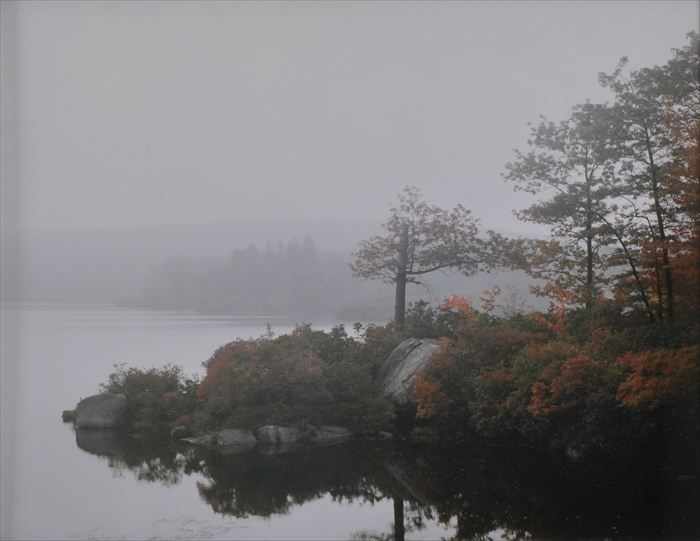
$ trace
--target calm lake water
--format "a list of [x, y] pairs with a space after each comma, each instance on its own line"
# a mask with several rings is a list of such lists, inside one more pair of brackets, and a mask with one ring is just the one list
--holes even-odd
[[[694, 538], [697, 531], [698, 482], [660, 479], [642, 464], [591, 464], [561, 467], [529, 450], [487, 447], [475, 444], [466, 449], [441, 451], [367, 443], [313, 449], [280, 455], [250, 454], [219, 456], [168, 442], [144, 442], [102, 432], [76, 433], [71, 425], [60, 423], [61, 410], [72, 408], [80, 398], [96, 392], [116, 361], [146, 367], [176, 362], [193, 374], [218, 346], [237, 337], [257, 337], [265, 332], [266, 319], [248, 320], [104, 308], [34, 306], [2, 307], [2, 448], [0, 537], [12, 539], [394, 539], [393, 522], [402, 523], [405, 539], [591, 539]], [[276, 334], [290, 330], [289, 323], [270, 321]]]
[[[2, 539], [84, 539], [93, 538], [126, 539], [176, 538], [279, 539], [346, 539], [359, 532], [387, 532], [393, 521], [393, 500], [384, 498], [371, 502], [358, 498], [343, 501], [320, 489], [296, 504], [292, 493], [288, 503], [257, 515], [254, 505], [244, 518], [219, 513], [199, 488], [212, 483], [205, 471], [181, 472], [147, 481], [142, 474], [148, 460], [160, 459], [156, 455], [130, 457], [138, 464], [131, 470], [116, 458], [109, 458], [94, 453], [124, 455], [120, 442], [78, 442], [72, 425], [60, 423], [60, 411], [73, 408], [79, 399], [96, 392], [117, 361], [145, 367], [174, 363], [183, 366], [188, 373], [202, 372], [201, 365], [217, 347], [238, 337], [256, 337], [264, 334], [267, 319], [214, 318], [185, 314], [103, 308], [4, 305], [2, 309], [2, 511], [0, 529]], [[432, 539], [449, 536], [452, 530], [429, 521], [413, 538]], [[274, 333], [290, 331], [290, 323], [270, 320]], [[333, 465], [333, 455], [323, 457], [326, 462]], [[280, 476], [286, 475], [285, 469], [275, 469]]]

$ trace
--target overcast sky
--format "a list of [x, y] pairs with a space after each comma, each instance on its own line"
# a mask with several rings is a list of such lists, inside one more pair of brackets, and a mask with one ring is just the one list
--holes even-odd
[[512, 211], [528, 201], [500, 179], [505, 164], [526, 140], [527, 124], [542, 114], [560, 120], [576, 102], [607, 99], [597, 83], [598, 71], [611, 71], [623, 54], [636, 66], [664, 63], [698, 23], [698, 2], [582, 2], [278, 3], [170, 2], [72, 3], [50, 2], [3, 3], [2, 83], [3, 209], [5, 223], [30, 229], [115, 228], [161, 224], [200, 224], [243, 219], [298, 219], [381, 220], [402, 185], [420, 186], [428, 199], [447, 207], [459, 202], [474, 210], [487, 226], [516, 230]]

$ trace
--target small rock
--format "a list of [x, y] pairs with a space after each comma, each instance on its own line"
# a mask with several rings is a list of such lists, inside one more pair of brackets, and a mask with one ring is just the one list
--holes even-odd
[[205, 434], [205, 435], [193, 437], [186, 437], [181, 439], [181, 441], [194, 445], [206, 447], [210, 447], [214, 445], [215, 441], [214, 434]]
[[183, 439], [191, 435], [191, 431], [187, 426], [179, 425], [172, 428], [170, 433], [171, 439], [176, 440]]
[[352, 437], [352, 433], [347, 429], [343, 427], [324, 425], [316, 428], [311, 434], [310, 441], [315, 444], [332, 444], [346, 441]]
[[567, 458], [573, 462], [579, 462], [584, 458], [585, 454], [585, 450], [583, 447], [573, 444], [569, 444], [565, 449], [565, 454]]
[[215, 445], [222, 447], [254, 447], [257, 443], [255, 436], [249, 430], [231, 429], [223, 429], [216, 434]]
[[435, 443], [439, 441], [439, 436], [438, 432], [434, 429], [430, 427], [415, 427], [411, 432], [410, 436], [411, 440], [415, 442], [426, 443]]
[[256, 447], [257, 441], [251, 432], [246, 430], [232, 429], [223, 429], [223, 430], [194, 437], [183, 437], [181, 441], [194, 445], [208, 448], [224, 454], [243, 452]]
[[75, 410], [63, 410], [62, 415], [62, 421], [65, 423], [76, 421], [75, 420], [76, 413]]

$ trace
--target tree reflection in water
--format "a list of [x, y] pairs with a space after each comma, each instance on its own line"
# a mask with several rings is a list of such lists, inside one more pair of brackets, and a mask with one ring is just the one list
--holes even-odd
[[403, 448], [377, 444], [346, 445], [305, 449], [281, 454], [250, 453], [226, 456], [174, 443], [137, 440], [103, 431], [87, 433], [77, 432], [77, 443], [81, 449], [106, 458], [109, 466], [121, 475], [131, 472], [138, 480], [174, 485], [185, 475], [197, 472], [207, 479], [197, 485], [201, 498], [217, 513], [240, 518], [254, 516], [265, 517], [288, 513], [294, 507], [330, 494], [336, 503], [393, 501], [394, 529], [386, 533], [365, 532], [360, 526], [352, 538], [360, 540], [401, 540], [420, 529], [426, 519], [456, 525], [456, 539], [482, 539], [495, 530], [504, 530], [508, 539], [543, 538], [551, 539], [641, 537], [669, 537], [696, 538], [700, 532], [696, 508], [700, 502], [698, 479], [666, 480], [647, 459], [593, 460], [575, 464], [553, 461], [551, 456], [539, 454], [530, 449], [476, 445], [466, 449], [448, 451], [423, 448]]

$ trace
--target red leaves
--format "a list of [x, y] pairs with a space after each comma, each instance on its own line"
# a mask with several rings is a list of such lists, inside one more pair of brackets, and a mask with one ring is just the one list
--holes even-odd
[[205, 377], [197, 389], [197, 398], [201, 400], [206, 399], [208, 395], [209, 388], [217, 385], [221, 379], [221, 375], [230, 361], [223, 354], [222, 350], [229, 346], [225, 346], [217, 351], [207, 364]]
[[626, 406], [632, 408], [646, 408], [653, 409], [663, 402], [673, 398], [693, 397], [693, 392], [697, 393], [698, 381], [700, 377], [700, 346], [691, 346], [673, 350], [665, 349], [633, 353], [629, 352], [619, 357], [617, 362], [630, 370], [627, 377], [619, 387], [617, 393], [617, 398]]
[[527, 410], [534, 416], [542, 416], [573, 407], [586, 397], [595, 386], [597, 378], [595, 373], [600, 366], [585, 354], [578, 354], [569, 358], [559, 366], [553, 365], [542, 371], [543, 379], [534, 383], [531, 389], [531, 400]]

